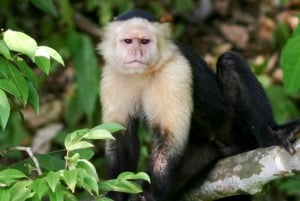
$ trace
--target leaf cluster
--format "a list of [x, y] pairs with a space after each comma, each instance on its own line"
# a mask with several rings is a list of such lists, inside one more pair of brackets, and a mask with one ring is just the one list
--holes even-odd
[[50, 60], [51, 58], [63, 65], [65, 65], [61, 57], [56, 50], [46, 46], [38, 46], [34, 39], [24, 33], [10, 30], [1, 33], [0, 44], [0, 125], [3, 129], [5, 128], [9, 118], [11, 110], [11, 104], [10, 100], [19, 105], [25, 106], [28, 104], [32, 106], [37, 113], [39, 109], [39, 101], [37, 89], [37, 81], [35, 73], [29, 65], [29, 61], [33, 63], [48, 76], [50, 69]]
[[146, 173], [140, 172], [136, 174], [131, 172], [123, 172], [115, 179], [100, 181], [94, 165], [88, 160], [82, 157], [76, 150], [81, 149], [90, 149], [94, 145], [86, 140], [115, 140], [111, 133], [121, 130], [125, 128], [115, 123], [107, 123], [95, 127], [91, 129], [83, 129], [74, 131], [67, 135], [64, 142], [66, 150], [65, 163], [65, 168], [54, 171], [47, 172], [35, 178], [31, 178], [20, 170], [11, 168], [0, 171], [0, 200], [23, 201], [21, 200], [36, 201], [46, 198], [52, 201], [58, 201], [69, 200], [74, 201], [79, 199], [74, 194], [76, 190], [80, 189], [86, 191], [94, 200], [101, 201], [107, 201], [112, 199], [105, 197], [105, 193], [109, 191], [115, 191], [136, 194], [142, 192], [141, 186], [132, 180], [142, 180], [150, 182], [150, 178]]

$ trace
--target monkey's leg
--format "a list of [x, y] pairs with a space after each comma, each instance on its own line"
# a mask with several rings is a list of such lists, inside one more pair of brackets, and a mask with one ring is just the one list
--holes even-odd
[[[136, 171], [137, 167], [138, 160], [140, 147], [137, 132], [137, 121], [131, 119], [128, 123], [125, 131], [121, 131], [114, 134], [115, 140], [108, 140], [106, 143], [106, 158], [108, 170], [108, 178], [112, 179], [116, 178], [121, 172], [126, 171]], [[123, 193], [109, 192], [107, 196], [116, 201], [124, 201], [128, 199], [128, 195]]]
[[[222, 92], [229, 106], [231, 107], [235, 117], [234, 125], [237, 135], [241, 136], [238, 140], [248, 139], [243, 141], [242, 146], [248, 146], [249, 148], [253, 148], [257, 147], [257, 142], [259, 146], [282, 145], [288, 150], [292, 152], [294, 149], [290, 141], [294, 136], [289, 135], [294, 135], [294, 131], [299, 130], [299, 126], [291, 127], [293, 129], [284, 129], [288, 132], [279, 132], [277, 124], [274, 120], [270, 104], [264, 90], [244, 60], [239, 55], [232, 52], [228, 52], [219, 57], [217, 64], [217, 79]], [[251, 139], [255, 136], [255, 140]]]
[[175, 170], [181, 158], [183, 150], [175, 151], [176, 147], [176, 143], [168, 137], [173, 136], [167, 131], [156, 131], [155, 134], [154, 141], [152, 145], [152, 151], [148, 169], [151, 180], [151, 184], [146, 184], [145, 182], [144, 188], [144, 192], [139, 199], [142, 201], [165, 201], [169, 200], [169, 195], [171, 191], [171, 186], [174, 180]]

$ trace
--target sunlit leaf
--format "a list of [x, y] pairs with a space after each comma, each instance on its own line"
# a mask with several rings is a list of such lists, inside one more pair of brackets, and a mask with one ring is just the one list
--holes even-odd
[[125, 180], [111, 179], [113, 180], [107, 180], [100, 182], [99, 186], [99, 190], [100, 188], [101, 192], [114, 191], [134, 194], [142, 192], [142, 190], [141, 186], [136, 183], [131, 181]]
[[0, 188], [0, 200], [6, 201], [7, 200], [11, 200], [11, 198], [10, 193], [11, 195], [10, 190], [12, 189], [8, 188]]
[[[18, 179], [27, 178], [27, 176], [22, 172], [16, 169], [6, 169], [0, 172], [0, 182], [1, 184], [10, 185], [10, 184]], [[0, 100], [1, 102], [1, 97]]]
[[50, 71], [50, 56], [48, 52], [42, 48], [38, 47], [37, 51], [36, 49], [35, 58], [35, 62], [38, 66], [44, 73], [48, 75]]
[[16, 31], [8, 30], [3, 33], [3, 38], [5, 43], [8, 47], [11, 50], [22, 53], [26, 55], [33, 60], [34, 60], [36, 50], [38, 46], [37, 45], [36, 41], [32, 38], [24, 33]]
[[51, 201], [64, 201], [64, 195], [65, 191], [64, 188], [61, 183], [58, 183], [56, 187], [56, 188], [55, 192], [49, 191], [47, 195], [49, 196], [50, 200]]
[[41, 49], [47, 52], [48, 52], [48, 53], [51, 57], [52, 58], [58, 62], [62, 65], [64, 66], [64, 62], [62, 58], [58, 52], [52, 48], [51, 48], [47, 46], [39, 46], [39, 49]]
[[20, 200], [24, 201], [28, 198], [32, 197], [34, 195], [31, 192], [31, 186], [30, 186], [32, 182], [31, 180], [25, 180], [23, 181], [19, 181], [12, 186], [11, 191], [11, 200], [9, 201], [20, 201]]
[[119, 131], [127, 129], [123, 126], [119, 124], [112, 122], [106, 122], [108, 123], [104, 123], [93, 128], [92, 129], [92, 130], [103, 129], [104, 129], [110, 132], [111, 133], [113, 133]]
[[87, 160], [82, 159], [80, 160], [79, 160], [77, 164], [77, 168], [79, 168], [83, 169], [89, 174], [93, 177], [94, 177], [96, 181], [99, 181], [98, 175], [94, 165], [89, 161]]
[[49, 172], [46, 177], [46, 181], [52, 192], [56, 192], [55, 189], [56, 191], [56, 187], [59, 183], [60, 185], [60, 176], [58, 172]]
[[124, 180], [144, 180], [148, 182], [149, 183], [150, 183], [150, 179], [149, 175], [143, 172], [140, 172], [136, 174], [132, 172], [122, 172], [117, 178], [117, 179]]
[[78, 129], [80, 130], [76, 130], [66, 136], [68, 137], [65, 138], [65, 143], [64, 141], [65, 146], [67, 149], [74, 144], [82, 140], [84, 136], [89, 130], [90, 129]]
[[94, 195], [98, 195], [99, 194], [98, 189], [98, 184], [96, 179], [85, 170], [81, 169], [78, 176], [78, 185], [80, 186], [90, 193], [90, 194]]
[[36, 193], [37, 197], [41, 200], [44, 195], [46, 195], [49, 190], [49, 188], [46, 182], [46, 178], [44, 177], [42, 178], [38, 178], [34, 180], [33, 181], [31, 187], [32, 185], [32, 190]]
[[90, 148], [94, 146], [94, 145], [86, 141], [81, 141], [73, 144], [71, 144], [67, 146], [66, 147], [67, 150], [70, 151], [78, 149]]
[[71, 191], [73, 193], [75, 192], [75, 188], [77, 181], [78, 169], [74, 169], [72, 170], [67, 170], [63, 171], [63, 178], [68, 187]]
[[98, 139], [98, 140], [101, 139], [115, 139], [112, 135], [111, 133], [104, 129], [92, 129], [83, 137], [86, 139], [95, 139], [93, 140]]

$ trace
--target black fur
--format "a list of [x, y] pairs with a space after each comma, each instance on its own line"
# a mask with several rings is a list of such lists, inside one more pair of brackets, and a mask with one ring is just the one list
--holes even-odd
[[151, 14], [151, 13], [141, 9], [133, 9], [133, 10], [126, 12], [122, 14], [121, 14], [115, 18], [115, 20], [120, 21], [125, 21], [132, 18], [140, 18], [145, 19], [151, 22], [157, 22], [158, 20], [155, 16]]

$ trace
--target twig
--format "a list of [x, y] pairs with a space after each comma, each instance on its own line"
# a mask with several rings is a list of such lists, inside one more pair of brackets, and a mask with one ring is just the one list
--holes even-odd
[[30, 147], [25, 147], [20, 146], [16, 147], [13, 147], [5, 149], [0, 152], [0, 155], [3, 156], [7, 153], [9, 152], [18, 150], [19, 151], [25, 151], [29, 156], [32, 160], [36, 168], [36, 170], [38, 174], [38, 175], [42, 175], [42, 171], [41, 169], [38, 161], [34, 154], [33, 155], [32, 148]]
[[101, 29], [97, 25], [87, 18], [81, 14], [77, 12], [76, 12], [74, 16], [75, 18], [75, 22], [77, 27], [88, 33], [94, 37], [99, 38], [101, 35]]

